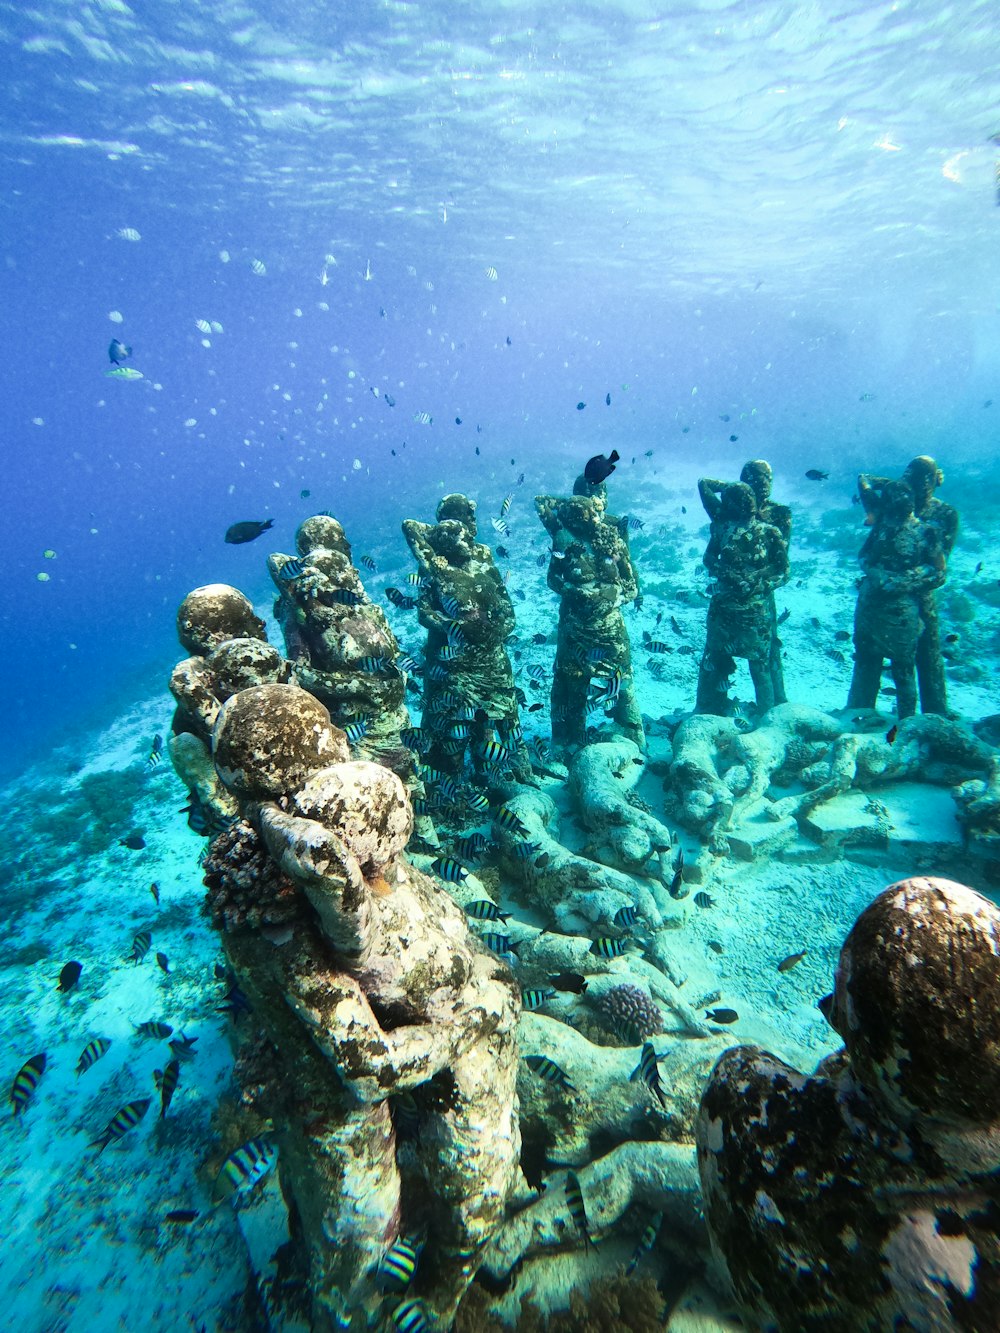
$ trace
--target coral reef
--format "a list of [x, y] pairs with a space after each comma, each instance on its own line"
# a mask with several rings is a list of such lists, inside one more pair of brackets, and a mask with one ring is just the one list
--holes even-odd
[[536, 496], [536, 510], [553, 543], [547, 577], [548, 585], [560, 598], [558, 636], [551, 697], [552, 734], [555, 745], [563, 750], [582, 745], [588, 737], [588, 721], [594, 707], [602, 709], [619, 732], [642, 748], [644, 744], [643, 723], [632, 676], [629, 637], [620, 608], [640, 595], [627, 543], [618, 520], [606, 513], [606, 488], [601, 484], [590, 493], [567, 498]]
[[992, 1330], [1000, 1326], [1000, 1020], [1000, 909], [965, 886], [941, 879], [914, 878], [892, 885], [861, 913], [843, 945], [832, 995], [820, 1005], [846, 1045], [808, 1077], [758, 1047], [734, 1047], [720, 1058], [702, 1098], [697, 1129], [699, 1166], [710, 1230], [749, 1322], [790, 1333], [820, 1325], [831, 1333], [898, 1328]]
[[456, 777], [464, 772], [467, 758], [477, 786], [509, 771], [522, 781], [530, 776], [530, 765], [521, 730], [518, 700], [505, 641], [514, 628], [514, 613], [503, 579], [487, 546], [477, 540], [476, 505], [463, 494], [446, 495], [437, 506], [435, 525], [408, 519], [402, 524], [403, 534], [418, 563], [420, 576], [419, 619], [427, 631], [422, 726], [428, 738], [425, 762], [432, 771]]
[[663, 1014], [643, 989], [629, 983], [621, 983], [607, 989], [596, 1005], [605, 1023], [611, 1031], [631, 1044], [645, 1041], [649, 1037], [663, 1031], [664, 1023]]
[[247, 925], [255, 929], [285, 925], [303, 914], [303, 902], [292, 880], [278, 869], [267, 853], [253, 827], [243, 819], [233, 823], [213, 840], [203, 861], [203, 878], [208, 891], [206, 903], [213, 925], [227, 932]]
[[[405, 788], [392, 772], [373, 763], [349, 760], [347, 743], [317, 698], [292, 686], [265, 685], [242, 691], [224, 705], [213, 732], [217, 765], [246, 818], [309, 910], [290, 921], [291, 939], [279, 943], [247, 918], [223, 937], [227, 956], [254, 1015], [274, 1047], [284, 1075], [272, 1092], [281, 1141], [281, 1169], [310, 1255], [314, 1329], [345, 1328], [353, 1315], [363, 1325], [378, 1316], [379, 1300], [371, 1275], [387, 1245], [400, 1233], [428, 1232], [418, 1278], [419, 1296], [446, 1323], [478, 1263], [480, 1252], [504, 1217], [506, 1199], [515, 1180], [519, 1147], [515, 1089], [518, 990], [506, 966], [474, 944], [460, 908], [401, 856], [413, 827]], [[442, 1079], [434, 1096], [421, 1096], [419, 1131], [403, 1162], [388, 1100]]]

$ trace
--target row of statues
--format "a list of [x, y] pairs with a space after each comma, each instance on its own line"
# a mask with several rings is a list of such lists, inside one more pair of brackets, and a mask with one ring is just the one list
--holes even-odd
[[[935, 592], [945, 582], [947, 562], [958, 532], [957, 510], [934, 496], [944, 477], [933, 458], [923, 455], [911, 460], [900, 479], [861, 474], [857, 492], [870, 530], [860, 552], [862, 571], [854, 622], [854, 670], [847, 703], [850, 708], [875, 708], [886, 660], [896, 689], [897, 715], [901, 719], [916, 713], [918, 696], [923, 713], [947, 713], [947, 697]], [[788, 581], [791, 510], [771, 499], [772, 471], [766, 460], [752, 460], [743, 467], [738, 483], [701, 478], [698, 491], [712, 527], [704, 561], [712, 580], [705, 647], [699, 671], [696, 712], [725, 715], [731, 711], [727, 692], [738, 659], [746, 659], [755, 691], [758, 716], [785, 699], [774, 592]]]

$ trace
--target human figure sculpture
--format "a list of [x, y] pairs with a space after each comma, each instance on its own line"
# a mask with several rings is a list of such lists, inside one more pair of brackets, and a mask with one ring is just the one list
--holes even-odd
[[[740, 475], [740, 482], [749, 485], [754, 494], [757, 516], [761, 521], [774, 525], [781, 534], [787, 552], [790, 544], [792, 527], [792, 515], [790, 507], [771, 500], [773, 470], [766, 460], [758, 459], [745, 462]], [[781, 657], [781, 645], [777, 632], [777, 615], [773, 589], [768, 597], [771, 628], [771, 641], [769, 657], [769, 667], [774, 704], [787, 702]], [[713, 523], [718, 520], [722, 509], [722, 493], [731, 483], [706, 478], [698, 480], [699, 493], [703, 506]]]
[[[914, 514], [920, 522], [928, 525], [937, 538], [943, 560], [946, 564], [957, 536], [959, 521], [956, 509], [935, 496], [934, 491], [944, 482], [944, 475], [931, 456], [921, 455], [910, 461], [901, 478], [910, 486], [914, 497]], [[947, 713], [947, 692], [943, 657], [941, 653], [939, 617], [934, 588], [929, 588], [920, 597], [921, 626], [916, 653], [916, 667], [921, 710], [926, 713]], [[866, 522], [873, 523], [881, 503], [882, 494], [890, 479], [861, 473], [858, 480], [858, 496], [866, 512]]]
[[952, 1333], [994, 1333], [1000, 1326], [1000, 917], [996, 905], [963, 885], [942, 879], [911, 878], [890, 886], [861, 913], [843, 945], [832, 994], [819, 1006], [845, 1045], [807, 1076], [757, 1046], [737, 1046], [722, 1054], [705, 1088], [695, 1128], [700, 1175], [712, 1243], [727, 1269], [747, 1326], [782, 1333], [881, 1333], [889, 1329]]
[[[758, 717], [764, 714], [775, 702], [771, 665], [774, 648], [774, 590], [788, 578], [788, 548], [780, 528], [758, 518], [753, 490], [744, 482], [723, 485], [703, 562], [714, 580], [707, 620], [706, 642], [699, 672], [696, 712], [724, 715], [729, 712], [728, 687], [738, 658], [746, 658], [755, 690]], [[700, 494], [716, 496], [699, 482]]]
[[896, 713], [900, 720], [917, 712], [916, 670], [918, 643], [924, 624], [922, 610], [944, 579], [945, 562], [937, 529], [915, 518], [913, 492], [905, 482], [884, 482], [872, 527], [859, 556], [865, 575], [859, 587], [854, 626], [855, 663], [848, 701], [848, 708], [875, 708], [884, 660], [888, 658], [896, 690]]
[[619, 521], [606, 513], [607, 495], [604, 483], [590, 483], [579, 477], [572, 497], [536, 496], [535, 509], [553, 544], [546, 582], [560, 598], [558, 636], [551, 697], [552, 734], [555, 745], [564, 749], [586, 743], [589, 717], [601, 705], [619, 730], [643, 749], [646, 741], [632, 674], [629, 638], [621, 607], [640, 595], [629, 549]]

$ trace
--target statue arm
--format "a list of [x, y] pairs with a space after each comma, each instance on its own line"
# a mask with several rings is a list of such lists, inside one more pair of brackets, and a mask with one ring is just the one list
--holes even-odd
[[719, 493], [727, 483], [707, 478], [699, 478], [698, 483], [699, 495], [704, 508], [709, 517], [714, 520], [721, 511], [721, 501]]

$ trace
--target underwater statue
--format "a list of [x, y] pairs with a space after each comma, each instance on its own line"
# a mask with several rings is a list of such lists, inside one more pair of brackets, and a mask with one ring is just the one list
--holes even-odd
[[[515, 625], [514, 609], [490, 548], [477, 540], [476, 503], [462, 494], [452, 494], [438, 502], [435, 525], [408, 519], [401, 524], [404, 536], [418, 563], [421, 578], [418, 616], [427, 633], [421, 730], [426, 738], [423, 760], [428, 769], [456, 780], [469, 764], [470, 778], [478, 787], [509, 772], [522, 780], [530, 775], [530, 761], [524, 744], [513, 672], [505, 642]], [[447, 804], [449, 799], [433, 791], [430, 798]]]
[[[914, 516], [929, 529], [928, 537], [936, 540], [945, 567], [957, 537], [959, 518], [954, 507], [938, 499], [933, 492], [944, 482], [944, 475], [932, 457], [922, 455], [911, 460], [900, 479], [912, 489]], [[919, 593], [921, 626], [916, 651], [916, 668], [921, 710], [925, 713], [947, 713], [947, 694], [944, 661], [941, 651], [939, 618], [934, 586]], [[873, 524], [879, 512], [885, 487], [891, 482], [889, 478], [860, 474], [858, 481], [858, 496], [866, 512], [866, 523]]]
[[[731, 711], [727, 692], [739, 658], [746, 658], [755, 691], [758, 718], [776, 703], [773, 664], [781, 649], [777, 646], [774, 590], [788, 580], [788, 541], [780, 528], [758, 516], [753, 488], [744, 482], [724, 484], [718, 497], [711, 488], [719, 484], [702, 479], [698, 484], [704, 505], [712, 517], [711, 532], [703, 561], [712, 578], [712, 594], [707, 617], [706, 640], [699, 675], [695, 713], [725, 715]], [[784, 688], [779, 672], [778, 680], [782, 693]]]
[[[318, 699], [293, 685], [265, 685], [238, 692], [222, 707], [213, 732], [214, 762], [242, 817], [212, 843], [205, 865], [208, 900], [244, 1010], [238, 1066], [248, 1074], [244, 1095], [258, 1117], [272, 1121], [283, 1188], [292, 1213], [292, 1230], [309, 1259], [310, 1328], [323, 1333], [403, 1320], [400, 1308], [416, 1300], [408, 1317], [448, 1325], [486, 1245], [502, 1222], [517, 1175], [520, 1145], [516, 1092], [519, 989], [509, 970], [471, 936], [465, 915], [437, 882], [413, 867], [403, 855], [414, 821], [404, 784], [388, 768], [351, 758], [347, 740]], [[383, 1282], [378, 1272], [387, 1250], [403, 1240], [414, 1250], [414, 1283]]]
[[[766, 460], [749, 460], [741, 470], [739, 482], [749, 485], [754, 494], [757, 518], [776, 527], [782, 536], [787, 554], [792, 533], [792, 515], [790, 507], [771, 500], [773, 470]], [[769, 597], [769, 609], [771, 624], [771, 644], [769, 656], [769, 666], [774, 704], [787, 702], [783, 676], [780, 640], [777, 633], [777, 616], [773, 590]], [[704, 509], [713, 523], [718, 519], [722, 510], [722, 493], [731, 483], [706, 478], [698, 480], [699, 493]]]
[[603, 712], [618, 732], [644, 749], [645, 735], [632, 672], [629, 638], [621, 607], [639, 596], [639, 588], [622, 522], [607, 513], [607, 492], [603, 481], [589, 481], [584, 473], [575, 483], [573, 497], [536, 496], [536, 510], [553, 543], [546, 582], [560, 598], [558, 635], [551, 696], [552, 739], [557, 748], [578, 747], [588, 742], [588, 719]]
[[807, 1076], [758, 1046], [735, 1046], [721, 1056], [703, 1093], [696, 1131], [700, 1174], [713, 1246], [726, 1267], [748, 1326], [789, 1333], [822, 1328], [825, 1333], [878, 1333], [891, 1329], [992, 1333], [1000, 1327], [1000, 909], [964, 885], [936, 878], [911, 878], [890, 886], [861, 913], [843, 944], [832, 993], [819, 1006], [845, 1044]]
[[[896, 713], [900, 720], [915, 714], [917, 705], [916, 669], [919, 638], [926, 628], [924, 613], [945, 576], [945, 558], [938, 529], [914, 516], [914, 493], [906, 482], [884, 482], [873, 518], [873, 525], [858, 557], [865, 572], [858, 592], [854, 628], [854, 670], [847, 704], [849, 708], [874, 708], [881, 683], [883, 663], [888, 658], [896, 692]], [[937, 635], [936, 607], [933, 618]]]

